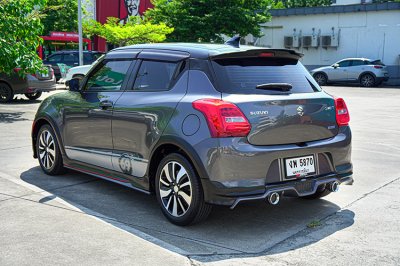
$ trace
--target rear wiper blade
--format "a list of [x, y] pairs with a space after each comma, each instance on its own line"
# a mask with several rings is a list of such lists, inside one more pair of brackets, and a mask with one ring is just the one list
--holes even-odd
[[292, 89], [292, 85], [288, 83], [268, 83], [264, 84], [260, 84], [256, 86], [256, 89], [276, 90], [283, 91], [290, 91]]

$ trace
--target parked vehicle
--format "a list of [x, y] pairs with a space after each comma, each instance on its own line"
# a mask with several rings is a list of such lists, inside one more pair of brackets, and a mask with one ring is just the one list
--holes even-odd
[[68, 86], [69, 81], [74, 78], [80, 79], [80, 80], [84, 78], [87, 73], [93, 66], [97, 64], [97, 63], [102, 57], [102, 56], [92, 63], [93, 64], [88, 65], [84, 65], [70, 68], [67, 72], [65, 79], [62, 81]]
[[371, 87], [380, 85], [383, 81], [388, 81], [389, 75], [385, 65], [379, 60], [374, 60], [363, 58], [348, 58], [340, 61], [330, 66], [323, 67], [314, 69], [310, 72], [319, 85], [325, 85], [329, 83], [358, 83], [362, 86], [367, 87]]
[[[52, 66], [54, 70], [57, 81], [58, 80], [62, 77], [61, 76], [60, 70], [58, 64], [64, 64], [70, 67], [78, 66], [79, 64], [79, 51], [75, 50], [71, 50], [69, 51], [61, 51], [53, 53], [46, 58], [43, 62], [44, 64], [48, 64]], [[105, 53], [94, 51], [84, 51], [83, 54], [83, 61], [84, 65], [92, 64], [92, 63]]]
[[154, 44], [129, 46], [112, 50], [90, 71], [80, 85], [77, 79], [70, 80], [70, 91], [50, 96], [39, 107], [32, 128], [33, 152], [45, 174], [59, 175], [69, 168], [108, 180], [148, 193], [154, 193], [166, 218], [177, 226], [191, 224], [204, 220], [210, 212], [213, 204], [226, 205], [233, 208], [242, 201], [262, 199], [276, 206], [283, 195], [315, 199], [337, 191], [340, 184], [352, 184], [351, 141], [348, 110], [343, 98], [335, 98], [323, 91], [299, 61], [301, 54], [291, 50], [244, 46], [239, 48], [238, 38], [224, 45], [210, 44]]
[[44, 66], [47, 68], [47, 72], [43, 73], [27, 74], [24, 78], [17, 73], [22, 69], [16, 68], [13, 74], [9, 75], [0, 72], [0, 103], [8, 102], [12, 100], [16, 94], [25, 94], [25, 96], [31, 100], [35, 100], [39, 98], [42, 94], [42, 92], [47, 92], [51, 91], [56, 90], [56, 82], [53, 69], [49, 66]]

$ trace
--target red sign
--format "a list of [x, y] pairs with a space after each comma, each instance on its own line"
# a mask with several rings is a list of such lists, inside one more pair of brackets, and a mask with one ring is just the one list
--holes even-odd
[[50, 37], [64, 38], [68, 39], [72, 39], [77, 38], [79, 37], [78, 33], [70, 32], [51, 32], [50, 35]]

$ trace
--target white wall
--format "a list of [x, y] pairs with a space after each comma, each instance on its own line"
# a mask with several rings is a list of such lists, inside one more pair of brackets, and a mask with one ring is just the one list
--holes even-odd
[[400, 10], [388, 11], [382, 11], [349, 13], [286, 16], [273, 17], [271, 21], [261, 26], [264, 36], [257, 41], [256, 45], [277, 48], [284, 48], [284, 36], [292, 36], [295, 27], [297, 35], [300, 30], [302, 35], [311, 35], [313, 27], [317, 33], [320, 31], [322, 35], [328, 35], [332, 33], [332, 26], [336, 34], [339, 34], [339, 46], [337, 48], [331, 48], [325, 49], [321, 47], [308, 49], [300, 47], [298, 51], [304, 53], [303, 64], [311, 66], [324, 65], [331, 64], [341, 59], [348, 57], [364, 57], [374, 59], [381, 59], [386, 65], [399, 68], [400, 60]]

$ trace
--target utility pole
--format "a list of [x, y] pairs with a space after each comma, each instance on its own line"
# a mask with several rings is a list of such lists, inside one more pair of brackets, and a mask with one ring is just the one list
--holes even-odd
[[83, 64], [83, 42], [82, 33], [82, 15], [81, 0], [78, 0], [78, 25], [79, 43], [79, 65], [82, 66]]

